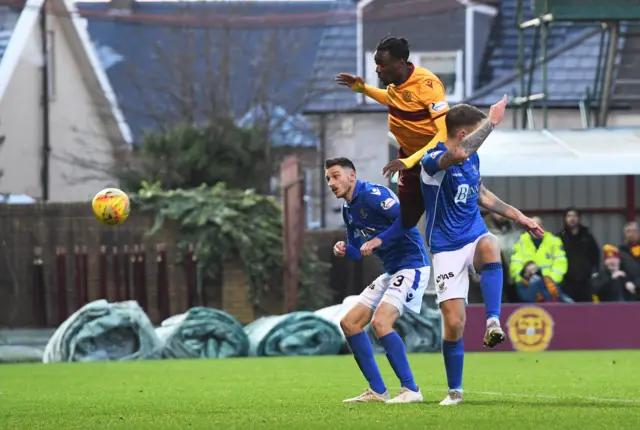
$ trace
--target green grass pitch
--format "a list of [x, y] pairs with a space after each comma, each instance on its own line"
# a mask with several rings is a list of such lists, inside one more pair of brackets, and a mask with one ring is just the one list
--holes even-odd
[[[360, 393], [367, 386], [351, 356], [154, 361], [94, 363], [0, 365], [0, 429], [215, 429], [395, 429], [596, 429], [640, 429], [640, 351], [602, 351], [598, 352], [487, 353], [466, 354], [465, 362], [465, 403], [456, 407], [442, 407], [437, 404], [447, 394], [442, 357], [437, 354], [410, 355], [412, 368], [425, 397], [425, 403], [398, 405], [374, 404], [343, 404], [342, 400]], [[386, 381], [394, 395], [400, 387], [383, 355], [377, 358]]]

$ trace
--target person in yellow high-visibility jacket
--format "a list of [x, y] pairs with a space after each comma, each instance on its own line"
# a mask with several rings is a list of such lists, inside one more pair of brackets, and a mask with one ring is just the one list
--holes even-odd
[[[523, 233], [518, 241], [513, 247], [513, 253], [511, 259], [510, 274], [516, 284], [522, 280], [522, 271], [528, 262], [533, 262], [542, 270], [542, 274], [552, 279], [557, 285], [561, 284], [568, 269], [568, 262], [561, 239], [546, 230], [542, 240], [535, 240], [527, 233]], [[536, 216], [531, 218], [542, 227], [542, 220]]]

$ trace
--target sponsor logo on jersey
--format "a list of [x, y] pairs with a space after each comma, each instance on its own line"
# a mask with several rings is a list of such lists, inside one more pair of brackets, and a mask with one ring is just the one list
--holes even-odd
[[448, 107], [448, 103], [445, 101], [440, 101], [442, 102], [437, 102], [431, 103], [430, 107], [433, 112], [440, 112], [446, 110]]
[[396, 204], [396, 200], [392, 198], [388, 198], [380, 203], [383, 210], [387, 210], [394, 206]]
[[469, 197], [474, 196], [478, 194], [478, 186], [471, 186], [467, 184], [459, 184], [457, 190], [456, 194], [454, 197], [454, 203], [466, 203]]

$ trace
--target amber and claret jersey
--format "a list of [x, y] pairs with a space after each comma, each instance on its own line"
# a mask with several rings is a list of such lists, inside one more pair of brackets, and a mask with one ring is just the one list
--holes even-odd
[[409, 156], [423, 148], [437, 134], [438, 130], [434, 122], [439, 117], [447, 113], [449, 108], [446, 98], [446, 92], [442, 83], [438, 77], [426, 68], [417, 67], [409, 63], [410, 75], [406, 82], [398, 86], [392, 84], [387, 87], [387, 103], [389, 115], [389, 129], [397, 140], [404, 155]]

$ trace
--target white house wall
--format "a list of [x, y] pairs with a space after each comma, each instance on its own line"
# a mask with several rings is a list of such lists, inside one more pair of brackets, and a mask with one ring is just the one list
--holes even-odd
[[[107, 137], [107, 133], [98, 115], [99, 106], [95, 105], [59, 24], [59, 19], [49, 14], [48, 26], [54, 35], [54, 63], [52, 69], [55, 82], [54, 93], [50, 103], [50, 139], [52, 151], [50, 161], [50, 201], [80, 201], [90, 199], [100, 188], [116, 184], [112, 179], [88, 179], [112, 161], [111, 146]], [[0, 190], [28, 194], [37, 198], [43, 196], [40, 184], [41, 150], [43, 140], [41, 98], [41, 48], [39, 27], [35, 26], [0, 105], [0, 132], [6, 135], [7, 140], [0, 154], [0, 165], [5, 173], [0, 183]], [[90, 162], [86, 168], [71, 164], [73, 155]]]
[[4, 173], [0, 181], [0, 192], [23, 193], [36, 197], [41, 196], [40, 185], [41, 154], [42, 140], [42, 112], [40, 104], [41, 85], [40, 58], [40, 44], [38, 38], [30, 38], [29, 42], [18, 63], [14, 73], [0, 102], [0, 133], [5, 136], [6, 140], [0, 151], [0, 167]]

